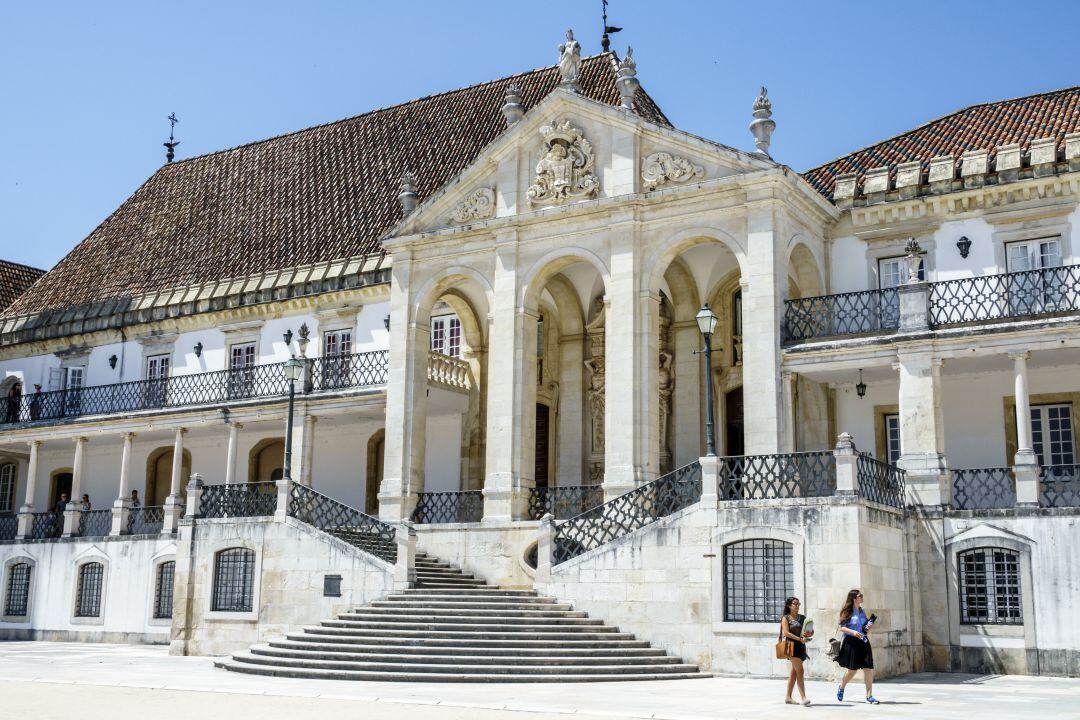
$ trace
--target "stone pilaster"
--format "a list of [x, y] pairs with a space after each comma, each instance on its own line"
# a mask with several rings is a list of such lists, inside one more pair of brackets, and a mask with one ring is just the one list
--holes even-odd
[[313, 451], [316, 417], [310, 414], [306, 403], [298, 403], [294, 411], [292, 435], [292, 458], [291, 477], [298, 482], [309, 487], [312, 485], [313, 469]]
[[702, 337], [696, 323], [692, 320], [673, 323], [674, 360], [673, 365], [674, 385], [672, 405], [674, 467], [679, 467], [698, 457], [704, 452], [702, 398], [704, 394], [702, 383], [702, 358], [695, 354], [702, 346]]
[[932, 352], [902, 350], [898, 354], [899, 384], [899, 407], [902, 455], [898, 464], [906, 473], [906, 485], [909, 502], [926, 506], [948, 505], [951, 501], [951, 492], [944, 447], [943, 412], [941, 397], [941, 360], [935, 357]]
[[744, 290], [743, 335], [744, 360], [743, 367], [745, 410], [745, 454], [774, 454], [780, 451], [783, 432], [780, 349], [780, 337], [777, 329], [781, 324], [783, 306], [782, 289], [786, 287], [786, 270], [776, 251], [779, 218], [771, 201], [760, 201], [751, 205], [748, 213], [747, 264]]
[[584, 383], [584, 335], [578, 334], [560, 338], [559, 354], [560, 358], [558, 436], [557, 480], [559, 484], [587, 484], [588, 477], [585, 473], [585, 440], [589, 435], [584, 423], [585, 388]]
[[899, 309], [899, 329], [901, 333], [926, 332], [929, 328], [929, 299], [930, 287], [929, 283], [917, 281], [907, 283], [898, 287]]

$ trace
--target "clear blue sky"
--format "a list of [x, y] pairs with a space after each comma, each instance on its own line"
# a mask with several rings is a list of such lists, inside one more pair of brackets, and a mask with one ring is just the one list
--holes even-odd
[[[188, 157], [346, 117], [413, 98], [555, 63], [557, 46], [567, 26], [574, 28], [586, 54], [600, 52], [600, 0], [490, 0], [366, 2], [346, 0], [187, 2], [81, 0], [77, 2], [8, 2], [0, 17], [0, 257], [42, 267], [54, 265], [163, 163], [170, 111], [180, 116], [178, 157]], [[1080, 22], [1080, 2], [943, 2], [715, 2], [611, 0], [609, 22], [626, 29], [613, 37], [615, 50], [634, 46], [641, 80], [677, 127], [737, 147], [753, 149], [747, 125], [759, 84], [768, 85], [777, 124], [772, 156], [800, 171], [970, 104], [1080, 84], [1080, 55], [1072, 33]]]

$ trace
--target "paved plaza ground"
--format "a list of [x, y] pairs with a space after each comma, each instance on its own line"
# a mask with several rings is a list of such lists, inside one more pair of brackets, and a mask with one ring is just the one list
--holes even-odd
[[[875, 708], [859, 702], [836, 703], [833, 683], [811, 682], [808, 689], [816, 705], [806, 708], [783, 705], [783, 681], [722, 678], [698, 680], [587, 684], [419, 684], [304, 680], [241, 675], [215, 669], [210, 658], [170, 657], [164, 647], [28, 642], [0, 643], [0, 696], [4, 697], [4, 718], [107, 720], [137, 715], [162, 720], [211, 717], [303, 720], [307, 718], [361, 718], [405, 720], [482, 720], [516, 717], [527, 720], [566, 718], [627, 718], [700, 719], [813, 717], [818, 718], [898, 717], [986, 719], [993, 718], [1080, 718], [1080, 680], [1062, 678], [920, 674], [879, 683], [874, 692], [883, 703]], [[861, 700], [861, 685], [852, 684], [848, 693], [850, 699]]]

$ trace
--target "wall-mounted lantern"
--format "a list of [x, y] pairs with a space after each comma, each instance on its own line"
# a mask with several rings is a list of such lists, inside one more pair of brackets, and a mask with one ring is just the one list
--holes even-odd
[[969, 253], [972, 242], [965, 236], [961, 236], [956, 244], [962, 258], [968, 258]]
[[390, 316], [388, 313], [384, 318], [384, 326], [387, 331], [389, 331], [390, 325]]
[[293, 333], [291, 329], [287, 329], [283, 335], [283, 338], [286, 345], [287, 349], [291, 347], [293, 337]]
[[863, 380], [862, 369], [859, 369], [859, 382], [855, 385], [857, 396], [862, 399], [866, 394], [867, 390], [867, 386]]
[[201, 341], [196, 343], [194, 347], [194, 351], [196, 358], [200, 358], [203, 349], [203, 345]]
[[115, 369], [116, 365], [117, 365], [118, 359], [117, 355], [113, 354], [108, 360], [111, 369]]

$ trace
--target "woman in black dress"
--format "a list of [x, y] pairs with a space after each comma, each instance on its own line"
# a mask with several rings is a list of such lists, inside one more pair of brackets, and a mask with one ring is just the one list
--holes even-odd
[[798, 598], [792, 596], [786, 600], [782, 617], [780, 623], [780, 634], [783, 639], [793, 641], [793, 654], [788, 658], [791, 665], [791, 669], [787, 684], [785, 703], [790, 704], [798, 704], [792, 697], [792, 691], [797, 683], [802, 700], [801, 704], [808, 707], [811, 703], [806, 694], [804, 676], [804, 663], [807, 659], [807, 652], [805, 642], [812, 634], [804, 633], [805, 615], [799, 614], [801, 604]]
[[879, 704], [878, 700], [872, 695], [874, 667], [872, 650], [868, 635], [877, 615], [872, 615], [868, 618], [863, 609], [863, 594], [857, 589], [853, 589], [848, 594], [839, 617], [839, 628], [844, 636], [836, 662], [848, 671], [843, 676], [837, 689], [837, 700], [842, 702], [846, 686], [859, 669], [863, 671], [866, 694], [866, 702], [870, 704]]

